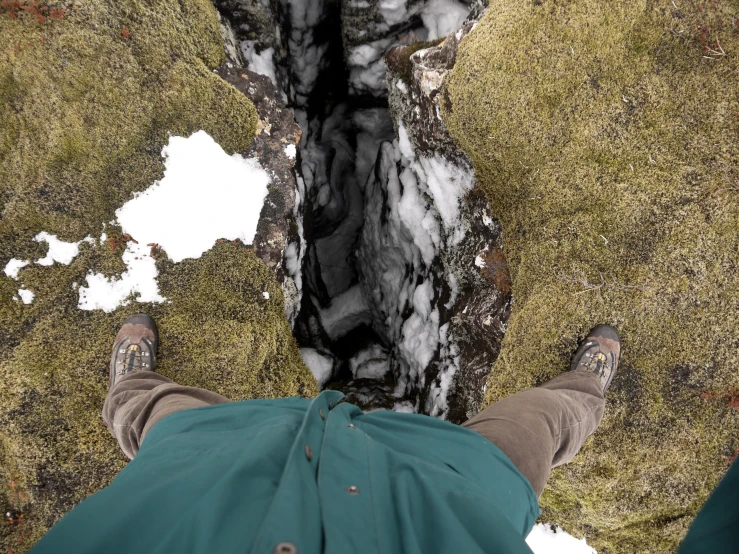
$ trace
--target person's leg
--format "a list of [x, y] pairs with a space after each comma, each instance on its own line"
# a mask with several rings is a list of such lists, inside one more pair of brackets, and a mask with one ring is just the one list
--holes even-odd
[[521, 392], [496, 402], [462, 425], [483, 435], [502, 450], [531, 483], [538, 497], [542, 494], [551, 469], [572, 459], [577, 453], [585, 441], [597, 428], [602, 418], [605, 406], [601, 380], [593, 372], [579, 370], [565, 373], [539, 387]]
[[203, 389], [178, 385], [168, 378], [151, 371], [134, 371], [119, 378], [109, 391], [103, 407], [103, 419], [125, 454], [132, 459], [136, 454], [148, 431], [165, 416], [182, 410], [229, 402], [227, 398], [219, 394]]
[[541, 496], [552, 468], [567, 462], [576, 455], [586, 440], [597, 428], [602, 418], [605, 407], [605, 394], [616, 372], [620, 355], [620, 339], [616, 330], [608, 325], [598, 325], [591, 330], [573, 357], [570, 371], [558, 376], [539, 387], [522, 392], [501, 400], [486, 408], [463, 425], [483, 435], [500, 448], [529, 480], [537, 495]]
[[103, 407], [103, 419], [125, 454], [131, 459], [136, 455], [147, 432], [164, 417], [177, 411], [229, 402], [223, 395], [202, 389], [178, 385], [166, 377], [155, 373], [158, 342], [158, 332], [154, 320], [146, 314], [135, 314], [125, 320], [114, 341], [109, 368], [110, 388]]

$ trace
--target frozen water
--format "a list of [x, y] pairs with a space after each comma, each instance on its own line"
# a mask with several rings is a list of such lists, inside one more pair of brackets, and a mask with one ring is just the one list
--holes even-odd
[[240, 47], [248, 68], [251, 71], [269, 77], [274, 85], [278, 86], [275, 68], [273, 60], [274, 50], [272, 47], [268, 48], [257, 54], [256, 49], [257, 41], [244, 40], [240, 42]]
[[370, 312], [360, 286], [356, 285], [333, 298], [330, 305], [327, 309], [320, 309], [320, 318], [322, 326], [328, 335], [333, 339], [337, 339], [361, 324], [370, 322]]
[[433, 40], [437, 38], [444, 37], [456, 31], [462, 24], [468, 15], [470, 10], [468, 6], [454, 0], [429, 0], [424, 7], [421, 13], [421, 17], [424, 25], [428, 31], [428, 36], [427, 40]]
[[377, 344], [373, 344], [368, 348], [361, 350], [349, 360], [350, 369], [354, 378], [382, 379], [387, 374], [390, 369], [388, 352], [381, 346]]

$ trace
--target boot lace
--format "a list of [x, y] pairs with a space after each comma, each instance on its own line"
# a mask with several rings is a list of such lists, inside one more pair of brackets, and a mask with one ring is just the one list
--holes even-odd
[[127, 347], [119, 349], [119, 354], [117, 362], [116, 375], [121, 376], [137, 370], [145, 370], [150, 367], [149, 356], [149, 352], [142, 348], [136, 344], [132, 344]]

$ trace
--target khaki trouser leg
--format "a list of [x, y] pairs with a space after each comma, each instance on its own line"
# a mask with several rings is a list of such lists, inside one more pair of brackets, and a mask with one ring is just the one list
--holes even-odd
[[146, 371], [135, 371], [124, 376], [110, 389], [105, 401], [102, 414], [104, 421], [126, 455], [131, 459], [136, 455], [146, 434], [156, 423], [169, 414], [183, 410], [229, 402], [227, 398], [216, 393], [202, 389], [178, 385], [168, 378], [154, 372]]
[[501, 449], [528, 479], [539, 497], [542, 493], [552, 468], [567, 462], [577, 454], [585, 441], [597, 428], [603, 416], [605, 402], [600, 379], [592, 372], [579, 370], [567, 372], [536, 388], [524, 391], [503, 399], [486, 408], [462, 425], [483, 435]]

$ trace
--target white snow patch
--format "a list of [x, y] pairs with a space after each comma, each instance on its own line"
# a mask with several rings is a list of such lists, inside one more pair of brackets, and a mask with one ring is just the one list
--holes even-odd
[[17, 279], [20, 269], [27, 266], [30, 262], [27, 260], [23, 260], [12, 258], [6, 265], [4, 271], [7, 276], [14, 279]]
[[274, 50], [272, 47], [263, 50], [261, 53], [257, 54], [255, 48], [257, 41], [251, 41], [245, 40], [240, 43], [241, 50], [249, 70], [261, 75], [269, 77], [273, 84], [277, 87], [277, 81], [275, 68], [273, 60]]
[[264, 299], [267, 300], [269, 300], [270, 296], [269, 292], [265, 291], [262, 294]]
[[187, 138], [172, 136], [161, 154], [166, 157], [164, 177], [118, 210], [116, 214], [123, 231], [142, 244], [157, 243], [175, 263], [187, 258], [198, 258], [221, 238], [229, 240], [239, 239], [246, 244], [252, 244], [270, 179], [255, 158], [245, 159], [237, 154], [230, 156], [204, 131], [199, 131]]
[[291, 159], [295, 159], [296, 155], [296, 148], [295, 144], [290, 144], [286, 146], [285, 145], [284, 151], [287, 156]]
[[128, 304], [128, 297], [133, 293], [139, 294], [135, 299], [139, 302], [153, 302], [160, 303], [166, 300], [159, 293], [158, 284], [156, 278], [158, 274], [154, 260], [149, 254], [150, 248], [130, 241], [122, 258], [128, 269], [118, 278], [109, 278], [101, 274], [89, 273], [86, 278], [88, 286], [79, 288], [79, 299], [78, 308], [84, 310], [101, 309], [105, 312], [111, 312], [120, 306]]
[[57, 262], [65, 265], [69, 265], [79, 252], [79, 245], [83, 242], [95, 243], [94, 239], [87, 237], [81, 241], [69, 243], [59, 240], [55, 235], [51, 235], [46, 232], [41, 232], [33, 239], [38, 242], [47, 242], [48, 246], [48, 251], [46, 256], [36, 261], [37, 264], [44, 266], [50, 266]]
[[18, 290], [18, 295], [24, 304], [31, 304], [35, 298], [35, 294], [30, 290], [22, 288]]
[[531, 532], [526, 539], [527, 544], [535, 554], [597, 554], [596, 550], [588, 545], [585, 538], [578, 539], [565, 532], [561, 527], [557, 526], [556, 530], [552, 530], [549, 524], [544, 524], [540, 523], [535, 525]]
[[453, 0], [430, 0], [424, 7], [420, 14], [424, 25], [428, 31], [428, 36], [426, 40], [433, 40], [437, 38], [444, 37], [456, 31], [462, 24], [468, 15], [470, 11], [468, 7], [461, 3]]
[[301, 348], [300, 352], [305, 363], [311, 371], [319, 386], [322, 389], [330, 378], [333, 372], [334, 360], [332, 357], [324, 355], [312, 348]]
[[405, 84], [402, 80], [398, 80], [395, 85], [398, 90], [405, 94], [408, 92], [407, 86]]
[[[109, 278], [101, 274], [88, 273], [87, 286], [79, 288], [79, 308], [85, 310], [101, 309], [107, 313], [126, 303], [133, 293], [137, 302], [162, 302], [166, 299], [160, 295], [157, 280], [158, 273], [148, 245], [158, 244], [176, 264], [186, 258], [198, 258], [221, 238], [229, 240], [239, 239], [248, 244], [252, 242], [270, 178], [255, 159], [245, 159], [239, 155], [228, 156], [218, 144], [202, 130], [187, 138], [172, 136], [162, 151], [165, 161], [164, 177], [116, 211], [117, 224], [135, 240], [129, 241], [122, 258], [128, 269], [119, 277]], [[106, 237], [104, 232], [100, 239], [102, 244]], [[60, 261], [55, 249], [54, 259]]]

